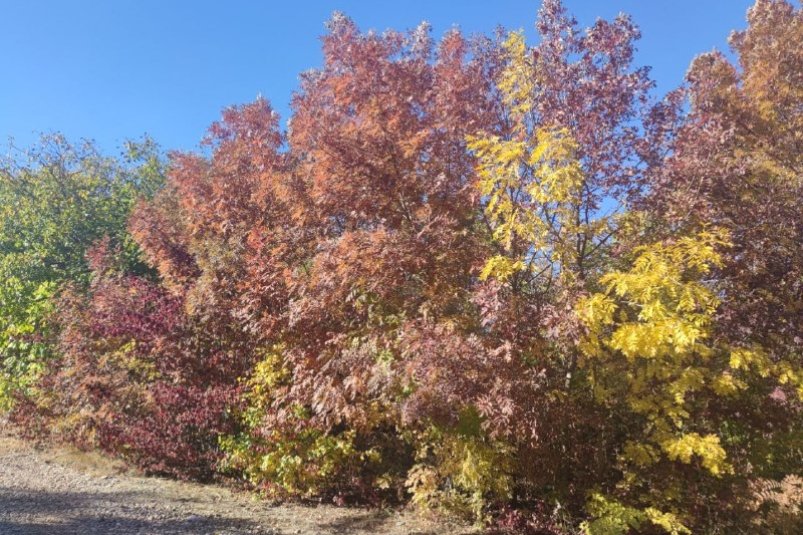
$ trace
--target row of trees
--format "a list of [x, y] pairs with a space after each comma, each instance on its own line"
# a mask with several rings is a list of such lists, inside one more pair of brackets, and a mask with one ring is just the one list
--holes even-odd
[[128, 160], [114, 161], [56, 140], [30, 165], [6, 164], [0, 176], [0, 304], [1, 400], [24, 431], [104, 449], [151, 473], [202, 479], [235, 477], [274, 497], [310, 496], [378, 503], [410, 499], [418, 506], [465, 515], [499, 529], [536, 533], [727, 533], [800, 529], [800, 496], [803, 305], [803, 196], [803, 12], [782, 0], [758, 0], [748, 15], [749, 28], [730, 37], [738, 66], [716, 51], [695, 58], [683, 87], [655, 102], [647, 69], [632, 65], [637, 29], [626, 15], [580, 30], [558, 0], [545, 0], [537, 18], [538, 45], [527, 46], [523, 32], [468, 39], [455, 30], [435, 44], [426, 25], [409, 32], [363, 33], [348, 18], [335, 14], [323, 39], [324, 65], [302, 75], [286, 133], [266, 100], [227, 109], [209, 131], [203, 153], [174, 153], [165, 163], [151, 142], [132, 145]]

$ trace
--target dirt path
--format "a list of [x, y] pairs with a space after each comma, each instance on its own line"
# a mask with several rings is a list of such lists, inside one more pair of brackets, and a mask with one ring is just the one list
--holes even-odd
[[354, 534], [409, 535], [467, 534], [473, 532], [464, 526], [432, 523], [410, 512], [388, 512], [373, 510], [337, 508], [332, 506], [271, 505], [217, 486], [191, 484], [155, 478], [145, 478], [124, 472], [120, 466], [102, 456], [63, 449], [37, 450], [30, 445], [0, 433], [0, 535], [167, 534], [208, 535], [258, 534], [271, 535]]

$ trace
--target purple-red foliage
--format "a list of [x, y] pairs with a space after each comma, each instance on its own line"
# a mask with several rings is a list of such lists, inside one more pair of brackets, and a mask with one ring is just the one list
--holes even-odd
[[62, 438], [84, 446], [94, 446], [123, 457], [146, 471], [183, 477], [209, 478], [220, 455], [217, 445], [218, 435], [234, 432], [236, 422], [228, 413], [239, 397], [238, 378], [246, 373], [250, 361], [239, 350], [235, 334], [216, 324], [212, 329], [203, 319], [188, 314], [185, 298], [168, 291], [156, 282], [116, 272], [113, 266], [113, 253], [102, 243], [89, 254], [94, 273], [87, 293], [67, 288], [59, 304], [62, 329], [59, 347], [61, 356], [53, 363], [41, 386], [45, 394], [44, 408], [52, 429]]

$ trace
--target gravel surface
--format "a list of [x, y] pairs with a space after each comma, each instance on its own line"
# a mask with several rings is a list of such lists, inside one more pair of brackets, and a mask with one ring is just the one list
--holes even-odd
[[165, 479], [141, 477], [126, 471], [119, 464], [96, 454], [80, 452], [64, 448], [42, 450], [0, 432], [0, 535], [109, 534], [216, 534], [310, 535], [315, 534], [444, 535], [473, 533], [465, 526], [429, 521], [411, 512], [395, 512], [327, 506], [273, 505], [243, 493], [235, 493], [223, 487], [179, 482]]

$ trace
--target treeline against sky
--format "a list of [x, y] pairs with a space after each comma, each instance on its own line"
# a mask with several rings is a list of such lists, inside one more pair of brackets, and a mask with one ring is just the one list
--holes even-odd
[[201, 152], [163, 154], [150, 139], [128, 145], [124, 158], [106, 158], [91, 147], [51, 137], [24, 158], [7, 160], [0, 175], [0, 404], [24, 434], [104, 450], [149, 473], [185, 478], [239, 481], [274, 498], [323, 498], [340, 503], [404, 503], [472, 519], [500, 532], [552, 534], [703, 533], [799, 533], [802, 528], [803, 274], [803, 11], [782, 0], [758, 0], [748, 14], [748, 28], [729, 38], [737, 64], [715, 51], [694, 58], [683, 87], [656, 99], [648, 69], [632, 64], [638, 29], [625, 15], [580, 29], [558, 0], [545, 0], [536, 20], [537, 44], [529, 47], [519, 31], [470, 39], [453, 30], [436, 42], [425, 24], [409, 32], [364, 33], [345, 15], [334, 15], [323, 38], [323, 65], [302, 75], [285, 132], [267, 100], [231, 107], [210, 127]]

